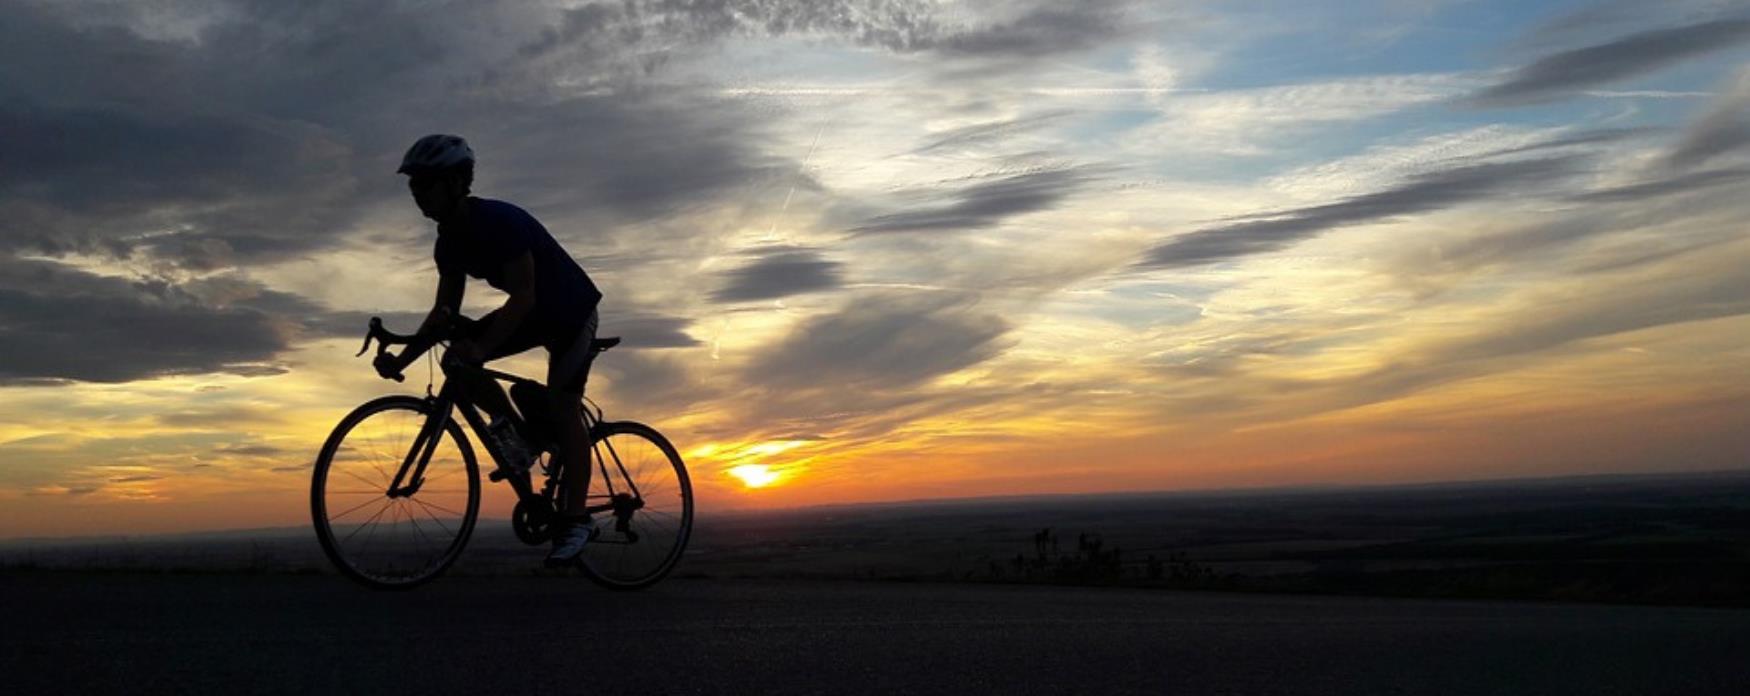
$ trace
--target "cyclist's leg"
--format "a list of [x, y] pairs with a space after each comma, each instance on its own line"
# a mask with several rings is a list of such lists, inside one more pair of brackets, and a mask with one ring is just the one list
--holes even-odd
[[550, 355], [548, 381], [549, 393], [553, 401], [551, 411], [560, 446], [555, 458], [562, 469], [562, 482], [566, 497], [561, 502], [563, 511], [578, 511], [575, 517], [583, 517], [591, 471], [588, 436], [579, 406], [595, 353], [592, 347], [598, 322], [596, 313], [592, 312], [578, 332], [567, 341], [558, 341], [549, 348]]
[[[484, 375], [473, 373], [464, 373], [464, 386], [471, 401], [490, 416], [509, 414], [511, 410], [510, 402], [496, 380]], [[486, 354], [484, 362], [488, 362], [524, 352], [542, 344], [532, 322], [526, 319], [501, 345]], [[479, 340], [489, 323], [497, 318], [498, 310], [493, 310], [476, 321], [469, 324], [463, 330], [464, 335], [473, 340]]]

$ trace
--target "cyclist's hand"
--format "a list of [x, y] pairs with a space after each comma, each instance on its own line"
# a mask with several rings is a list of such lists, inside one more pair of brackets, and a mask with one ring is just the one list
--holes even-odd
[[400, 374], [403, 367], [398, 356], [386, 352], [379, 354], [373, 359], [372, 363], [378, 374], [385, 379], [395, 379], [399, 381], [404, 377]]

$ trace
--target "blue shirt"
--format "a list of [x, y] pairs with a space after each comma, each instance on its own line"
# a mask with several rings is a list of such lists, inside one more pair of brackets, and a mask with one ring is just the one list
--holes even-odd
[[504, 266], [527, 252], [534, 262], [535, 306], [525, 320], [537, 322], [549, 331], [574, 333], [597, 306], [603, 296], [584, 271], [535, 218], [517, 206], [502, 201], [469, 197], [466, 220], [458, 224], [441, 224], [433, 255], [440, 273], [446, 275], [461, 273], [484, 280], [493, 287], [506, 292]]

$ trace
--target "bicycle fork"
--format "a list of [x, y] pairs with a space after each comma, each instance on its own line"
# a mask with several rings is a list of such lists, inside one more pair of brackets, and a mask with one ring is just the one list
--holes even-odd
[[447, 397], [427, 400], [435, 406], [404, 458], [387, 492], [389, 498], [409, 497], [415, 494], [424, 483], [424, 474], [438, 442], [449, 423], [449, 417], [453, 404]]

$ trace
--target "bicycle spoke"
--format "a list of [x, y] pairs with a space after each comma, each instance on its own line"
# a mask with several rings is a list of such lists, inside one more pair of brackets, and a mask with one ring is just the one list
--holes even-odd
[[343, 517], [374, 502], [373, 500], [366, 500], [366, 501], [337, 515], [328, 518], [330, 522], [338, 520]]
[[383, 508], [379, 509], [371, 518], [369, 518], [345, 538], [340, 541], [343, 543], [349, 541], [368, 525], [373, 523], [380, 518], [384, 511], [386, 511], [393, 501], [386, 501]]
[[[378, 485], [350, 471], [342, 471], [340, 472], [371, 486]], [[381, 492], [386, 492], [386, 481], [385, 483], [384, 491], [378, 491]]]
[[431, 507], [423, 501], [414, 498], [414, 502], [420, 505], [425, 514], [447, 534], [453, 536], [455, 535], [431, 512]]
[[[385, 505], [385, 507], [377, 513], [367, 525], [371, 527], [371, 531], [367, 533], [358, 548], [358, 554], [363, 555], [364, 549], [369, 548], [371, 542], [374, 538], [382, 513], [390, 509], [391, 505]], [[358, 530], [354, 530], [356, 535]]]
[[466, 517], [461, 513], [434, 503], [427, 503], [420, 501], [422, 505], [425, 505], [435, 509], [449, 513], [458, 517]]
[[403, 511], [407, 516], [408, 521], [418, 536], [430, 546], [431, 540], [424, 532], [411, 512], [404, 509]]

